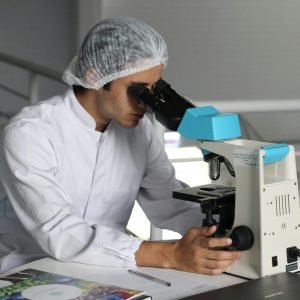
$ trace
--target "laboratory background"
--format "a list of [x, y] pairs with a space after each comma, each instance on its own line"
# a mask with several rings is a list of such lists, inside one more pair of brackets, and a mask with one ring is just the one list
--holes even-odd
[[[89, 28], [102, 19], [120, 15], [131, 16], [144, 20], [162, 34], [168, 45], [169, 61], [163, 77], [178, 91], [198, 106], [212, 105], [224, 112], [239, 112], [243, 138], [294, 145], [299, 179], [300, 157], [300, 1], [292, 0], [132, 0], [0, 0], [0, 130], [16, 112], [25, 106], [63, 92], [68, 87], [60, 81], [61, 74], [75, 54]], [[195, 141], [183, 139], [178, 133], [166, 131], [161, 125], [154, 123], [157, 133], [165, 145], [166, 151], [176, 170], [177, 177], [191, 186], [209, 182], [207, 166]], [[128, 226], [132, 232], [145, 239], [176, 238], [179, 234], [155, 228], [150, 224], [140, 208], [136, 204]]]

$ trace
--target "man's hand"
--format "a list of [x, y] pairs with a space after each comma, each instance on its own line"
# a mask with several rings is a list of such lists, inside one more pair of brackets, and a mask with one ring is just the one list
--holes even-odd
[[230, 245], [232, 241], [228, 238], [214, 238], [210, 237], [216, 230], [216, 225], [211, 227], [195, 228], [188, 231], [184, 237], [175, 243], [174, 250], [171, 263], [174, 267], [173, 268], [186, 271], [211, 275], [218, 274], [224, 272], [234, 261], [240, 257], [240, 252], [235, 251], [215, 250], [212, 248], [219, 247], [225, 247]]
[[182, 238], [174, 243], [160, 242], [151, 241], [142, 243], [139, 249], [136, 253], [136, 261], [138, 266], [146, 266], [170, 268], [176, 269], [184, 271], [212, 275], [219, 274], [225, 271], [234, 261], [240, 257], [240, 252], [236, 251], [214, 250], [215, 247], [224, 247], [229, 246], [232, 242], [230, 238], [212, 238], [211, 236], [216, 230], [216, 226], [211, 227], [195, 228], [190, 229]]

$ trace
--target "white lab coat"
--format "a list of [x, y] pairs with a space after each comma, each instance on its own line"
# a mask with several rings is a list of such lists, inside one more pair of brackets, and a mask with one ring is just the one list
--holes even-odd
[[2, 134], [0, 157], [0, 177], [7, 196], [0, 197], [0, 272], [41, 257], [50, 256], [63, 261], [73, 261], [88, 264], [110, 266], [135, 266], [135, 253], [143, 240], [126, 235], [125, 229], [136, 199], [152, 223], [158, 227], [171, 229], [184, 234], [191, 226], [201, 226], [201, 221], [199, 205], [172, 199], [172, 190], [182, 187], [174, 176], [174, 169], [168, 160], [164, 150], [154, 133], [152, 125], [148, 118], [144, 117], [135, 129], [124, 128], [111, 121], [104, 133], [95, 131], [95, 121], [80, 105], [71, 88], [63, 96], [57, 96], [33, 106], [25, 108], [13, 118]]

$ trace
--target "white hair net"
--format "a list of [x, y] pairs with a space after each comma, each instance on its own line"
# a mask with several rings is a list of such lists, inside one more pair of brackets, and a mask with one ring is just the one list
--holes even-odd
[[142, 21], [131, 17], [116, 17], [101, 21], [90, 30], [85, 38], [77, 56], [75, 56], [63, 74], [63, 80], [70, 85], [79, 85], [88, 88], [97, 90], [107, 83], [119, 78], [160, 65], [166, 66], [168, 58], [166, 43], [160, 34], [151, 27]]

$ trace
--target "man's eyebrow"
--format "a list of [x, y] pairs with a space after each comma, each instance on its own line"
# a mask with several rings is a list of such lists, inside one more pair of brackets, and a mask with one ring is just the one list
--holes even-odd
[[145, 85], [145, 86], [149, 84], [150, 83], [145, 82], [133, 81], [129, 83], [132, 85], [133, 84], [138, 84]]

